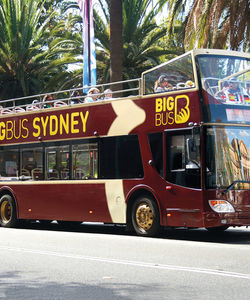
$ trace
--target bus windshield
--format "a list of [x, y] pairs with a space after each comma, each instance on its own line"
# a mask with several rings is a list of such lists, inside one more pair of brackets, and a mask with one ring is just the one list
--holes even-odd
[[202, 86], [202, 91], [206, 107], [203, 111], [208, 113], [204, 116], [206, 121], [221, 122], [231, 122], [250, 123], [250, 116], [248, 108], [250, 104], [250, 60], [244, 57], [213, 55], [198, 55], [197, 58], [198, 68]]
[[[226, 188], [236, 181], [246, 181], [250, 182], [250, 128], [244, 127], [232, 127], [228, 126], [226, 127], [211, 127], [207, 128], [206, 161], [206, 168], [207, 188]], [[250, 183], [238, 183], [234, 188], [241, 189], [250, 189]]]

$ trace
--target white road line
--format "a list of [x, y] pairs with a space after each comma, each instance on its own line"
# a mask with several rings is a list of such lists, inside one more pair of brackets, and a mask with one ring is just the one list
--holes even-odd
[[54, 257], [67, 258], [76, 259], [80, 260], [95, 261], [106, 263], [111, 263], [116, 264], [133, 266], [145, 268], [150, 268], [167, 270], [178, 271], [198, 273], [207, 274], [218, 276], [230, 277], [246, 279], [250, 279], [250, 274], [238, 273], [236, 272], [222, 271], [214, 269], [197, 268], [172, 265], [161, 264], [153, 263], [149, 263], [137, 261], [122, 260], [116, 259], [97, 257], [86, 256], [82, 255], [62, 253], [50, 251], [44, 251], [32, 249], [23, 248], [19, 248], [0, 246], [0, 249], [3, 250], [16, 252], [29, 253], [39, 255], [56, 256]]

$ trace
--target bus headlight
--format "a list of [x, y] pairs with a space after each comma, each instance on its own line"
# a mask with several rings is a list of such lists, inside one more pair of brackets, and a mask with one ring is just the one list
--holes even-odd
[[212, 209], [213, 210], [218, 213], [228, 213], [235, 212], [235, 210], [234, 208], [228, 201], [224, 200], [209, 200], [209, 204]]

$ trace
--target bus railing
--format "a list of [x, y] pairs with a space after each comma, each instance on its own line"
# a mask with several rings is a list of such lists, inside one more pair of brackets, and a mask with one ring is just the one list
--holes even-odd
[[[141, 87], [141, 78], [136, 79], [96, 85], [92, 86], [69, 89], [34, 95], [23, 97], [16, 98], [12, 98], [0, 101], [0, 115], [10, 114], [23, 112], [27, 111], [31, 111], [38, 110], [45, 108], [45, 104], [49, 104], [53, 107], [70, 106], [75, 105], [74, 101], [79, 100], [79, 103], [84, 103], [84, 99], [89, 96], [92, 96], [87, 94], [87, 91], [92, 88], [96, 88], [101, 92], [95, 94], [99, 101], [105, 101], [104, 97], [104, 93], [106, 89], [110, 89], [112, 93], [112, 98], [108, 99], [109, 100], [125, 98], [140, 95]], [[44, 99], [47, 95], [51, 95], [53, 99], [45, 102]], [[114, 86], [122, 86], [122, 89], [115, 90]], [[74, 96], [74, 92], [78, 92], [78, 95]]]

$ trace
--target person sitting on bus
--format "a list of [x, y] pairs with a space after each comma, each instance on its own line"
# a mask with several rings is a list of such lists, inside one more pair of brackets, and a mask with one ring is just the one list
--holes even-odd
[[111, 89], [106, 89], [104, 92], [104, 100], [109, 100], [113, 98], [112, 96], [112, 92], [113, 93]]
[[226, 81], [222, 83], [222, 89], [218, 91], [215, 95], [215, 97], [223, 101], [224, 102], [228, 99], [228, 95], [229, 83]]
[[234, 102], [243, 103], [244, 101], [244, 93], [242, 89], [239, 84], [239, 82], [235, 81], [230, 81], [229, 83], [228, 92], [228, 96], [229, 102]]
[[84, 103], [89, 103], [98, 101], [98, 97], [100, 93], [99, 89], [95, 88], [91, 88], [88, 92], [87, 96], [84, 101]]
[[168, 79], [166, 75], [161, 75], [155, 83], [154, 92], [158, 93], [168, 91], [172, 89], [173, 89], [173, 87], [168, 81]]
[[81, 99], [79, 91], [73, 91], [71, 95], [72, 101], [71, 99], [71, 104], [76, 104], [83, 103], [82, 99]]
[[54, 99], [53, 96], [50, 94], [48, 94], [44, 96], [43, 101], [44, 105], [42, 106], [45, 108], [49, 108], [53, 107], [53, 103], [49, 101], [55, 100]]
[[250, 82], [247, 82], [245, 85], [245, 93], [250, 96]]

